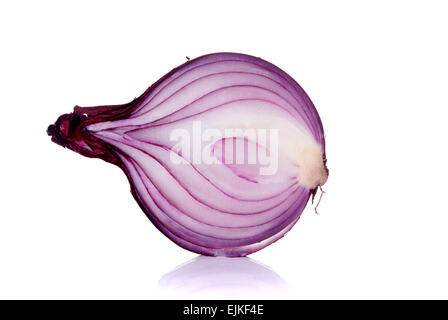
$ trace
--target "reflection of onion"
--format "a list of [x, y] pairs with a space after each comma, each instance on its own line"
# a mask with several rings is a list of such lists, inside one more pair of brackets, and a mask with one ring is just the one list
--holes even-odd
[[193, 294], [199, 297], [207, 298], [210, 295], [215, 298], [220, 297], [228, 297], [233, 298], [237, 297], [246, 298], [250, 296], [264, 297], [269, 296], [281, 296], [288, 290], [288, 286], [284, 280], [272, 270], [266, 266], [249, 258], [230, 258], [220, 257], [216, 258], [200, 256], [180, 266], [174, 270], [164, 275], [159, 282], [159, 288], [167, 291], [168, 295], [175, 294], [184, 295]]
[[[192, 60], [170, 72], [131, 103], [116, 106], [76, 107], [73, 113], [63, 115], [47, 129], [54, 142], [89, 157], [97, 157], [118, 165], [126, 174], [131, 184], [133, 195], [152, 222], [167, 236], [177, 244], [189, 250], [206, 255], [225, 256], [244, 256], [261, 249], [285, 235], [298, 220], [310, 196], [327, 178], [324, 136], [321, 121], [311, 101], [301, 87], [283, 71], [268, 62], [251, 56], [229, 53], [220, 53], [205, 56]], [[174, 132], [193, 138], [193, 149], [203, 150], [204, 144], [212, 145], [214, 157], [225, 162], [213, 163], [198, 162], [202, 153], [193, 152], [193, 157], [182, 148], [178, 149], [179, 142], [172, 139]], [[245, 155], [245, 146], [256, 146], [260, 152], [257, 164], [239, 163], [228, 164], [233, 157], [227, 147], [231, 141], [244, 142], [235, 146], [236, 157], [241, 160]], [[223, 133], [222, 137], [208, 136], [213, 141], [195, 143], [199, 127], [210, 134], [212, 130]], [[258, 135], [246, 134], [247, 130]], [[262, 160], [270, 160], [269, 165]]]

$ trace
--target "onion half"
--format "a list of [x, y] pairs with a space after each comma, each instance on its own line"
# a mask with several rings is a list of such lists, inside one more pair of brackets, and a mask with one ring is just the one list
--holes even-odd
[[73, 113], [61, 115], [54, 125], [48, 127], [47, 132], [55, 143], [88, 157], [100, 158], [120, 167], [129, 179], [133, 196], [147, 216], [160, 231], [181, 247], [204, 255], [225, 256], [244, 256], [261, 249], [285, 235], [298, 220], [311, 195], [326, 182], [328, 175], [326, 164], [324, 133], [318, 113], [303, 89], [287, 74], [272, 64], [256, 57], [232, 53], [215, 53], [191, 60], [168, 73], [132, 102], [123, 105], [90, 107], [75, 107]]

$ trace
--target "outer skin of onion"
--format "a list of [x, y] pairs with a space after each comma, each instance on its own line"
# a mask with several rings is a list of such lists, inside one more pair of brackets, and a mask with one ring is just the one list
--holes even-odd
[[[298, 220], [311, 195], [326, 182], [328, 175], [326, 164], [324, 135], [321, 121], [313, 104], [301, 87], [287, 74], [270, 63], [256, 57], [233, 53], [216, 53], [193, 59], [174, 69], [155, 83], [140, 96], [127, 104], [111, 106], [85, 107], [75, 106], [73, 113], [61, 115], [54, 125], [48, 127], [47, 132], [55, 143], [88, 157], [99, 158], [119, 166], [129, 179], [132, 194], [142, 209], [155, 226], [175, 243], [188, 250], [205, 255], [224, 256], [244, 256], [259, 250], [274, 242], [286, 234]], [[181, 169], [172, 165], [168, 160], [168, 154], [173, 146], [168, 137], [170, 132], [177, 127], [189, 128], [193, 121], [199, 121], [219, 127], [254, 127], [280, 130], [279, 170], [271, 176], [250, 176], [236, 167], [197, 165], [190, 162]]]

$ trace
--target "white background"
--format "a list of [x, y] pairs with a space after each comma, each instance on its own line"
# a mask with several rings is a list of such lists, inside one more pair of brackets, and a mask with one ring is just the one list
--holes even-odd
[[[446, 206], [448, 86], [447, 4], [443, 1], [178, 1], [2, 1], [0, 5], [0, 105], [1, 109], [0, 298], [132, 298], [141, 299], [213, 297], [230, 298], [448, 298], [448, 210]], [[88, 159], [50, 142], [45, 130], [60, 114], [70, 112], [74, 105], [88, 106], [125, 103], [137, 96], [167, 72], [189, 58], [220, 51], [232, 51], [256, 55], [277, 65], [298, 81], [311, 97], [321, 115], [326, 133], [330, 175], [317, 216], [310, 203], [295, 227], [286, 237], [246, 259], [225, 259], [201, 258], [176, 246], [153, 227], [130, 195], [127, 179], [118, 168], [99, 160]]]

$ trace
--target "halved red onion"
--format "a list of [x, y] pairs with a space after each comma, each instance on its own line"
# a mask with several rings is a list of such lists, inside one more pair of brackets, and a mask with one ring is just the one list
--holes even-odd
[[129, 178], [132, 193], [144, 212], [159, 230], [181, 247], [204, 255], [227, 256], [244, 256], [261, 249], [285, 235], [298, 220], [311, 195], [327, 181], [324, 134], [319, 116], [309, 97], [293, 79], [277, 67], [259, 58], [236, 53], [218, 53], [204, 56], [189, 61], [168, 73], [132, 102], [123, 105], [91, 107], [75, 107], [73, 113], [62, 115], [47, 131], [54, 142], [88, 157], [100, 158], [119, 166]]

